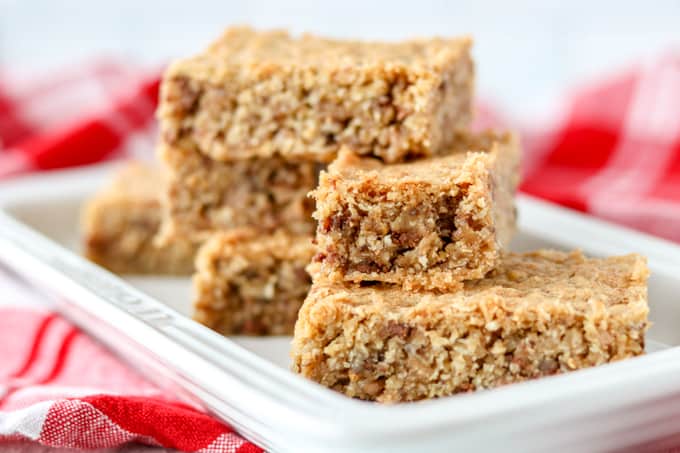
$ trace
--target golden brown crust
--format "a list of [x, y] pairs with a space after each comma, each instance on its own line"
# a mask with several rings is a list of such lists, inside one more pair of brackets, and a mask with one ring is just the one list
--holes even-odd
[[435, 154], [449, 145], [454, 130], [465, 128], [471, 120], [474, 67], [470, 54], [471, 38], [414, 40], [398, 43], [363, 42], [331, 40], [308, 35], [293, 37], [283, 31], [259, 32], [247, 27], [230, 28], [207, 50], [194, 57], [175, 62], [164, 74], [158, 115], [164, 140], [176, 146], [198, 150], [218, 160], [227, 160], [278, 155], [329, 162], [343, 144], [357, 152], [377, 156], [388, 162], [395, 162], [409, 156]]
[[644, 257], [633, 255], [603, 259], [587, 259], [579, 252], [566, 253], [545, 250], [524, 254], [509, 254], [487, 278], [466, 283], [461, 292], [444, 294], [405, 292], [395, 287], [372, 286], [364, 287], [315, 282], [299, 314], [292, 351], [294, 371], [352, 397], [387, 402], [408, 401], [454, 394], [592, 366], [641, 354], [644, 350], [644, 334], [648, 326], [647, 283], [648, 272]]
[[515, 228], [514, 196], [519, 176], [519, 146], [515, 135], [486, 132], [481, 134], [458, 134], [456, 143], [447, 156], [423, 159], [401, 164], [384, 165], [374, 159], [360, 158], [344, 150], [321, 176], [318, 188], [311, 193], [317, 203], [314, 216], [317, 221], [318, 266], [314, 268], [315, 278], [337, 281], [378, 281], [402, 285], [405, 289], [456, 290], [463, 280], [483, 277], [498, 261], [501, 252], [509, 243]]
[[236, 334], [259, 335], [291, 335], [298, 311], [308, 291], [312, 278], [304, 271], [314, 251], [310, 235], [296, 236], [280, 231], [270, 235], [262, 235], [253, 230], [240, 229], [216, 234], [207, 241], [200, 250], [196, 260], [197, 271], [193, 278], [194, 288], [194, 319], [225, 335]]
[[117, 273], [130, 274], [172, 274], [189, 275], [193, 270], [193, 259], [196, 249], [190, 242], [177, 238], [159, 247], [153, 243], [161, 223], [160, 192], [162, 177], [159, 170], [138, 162], [130, 162], [118, 171], [111, 182], [86, 203], [83, 209], [81, 221], [85, 255], [91, 260]]

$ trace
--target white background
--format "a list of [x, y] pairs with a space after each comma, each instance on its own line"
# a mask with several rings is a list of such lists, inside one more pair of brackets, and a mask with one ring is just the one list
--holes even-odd
[[336, 0], [242, 1], [173, 0], [157, 1], [129, 0], [98, 1], [90, 0], [0, 0], [0, 66], [25, 71], [46, 71], [66, 65], [73, 65], [93, 56], [112, 55], [153, 63], [193, 53], [204, 46], [230, 23], [251, 24], [261, 27], [286, 27], [296, 31], [309, 31], [334, 36], [395, 39], [418, 35], [474, 33], [479, 79], [478, 92], [510, 112], [525, 113], [540, 111], [568, 88], [592, 77], [619, 69], [642, 58], [652, 57], [673, 48], [680, 50], [680, 1], [617, 1], [573, 0], [561, 2], [516, 0], [510, 1], [402, 1]]

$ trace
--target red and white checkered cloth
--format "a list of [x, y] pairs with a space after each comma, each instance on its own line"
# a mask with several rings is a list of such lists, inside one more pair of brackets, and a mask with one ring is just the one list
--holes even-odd
[[227, 426], [205, 414], [195, 407], [189, 406], [162, 392], [126, 366], [96, 342], [59, 316], [36, 304], [39, 294], [14, 279], [0, 267], [0, 286], [4, 300], [11, 305], [0, 305], [0, 445], [21, 440], [30, 440], [49, 447], [92, 449], [116, 447], [133, 442], [190, 452], [213, 453], [255, 453], [263, 450], [246, 441]]
[[[680, 241], [680, 54], [668, 54], [629, 70], [575, 89], [553, 111], [536, 118], [521, 118], [502, 122], [487, 109], [480, 109], [479, 125], [511, 124], [521, 130], [525, 149], [522, 190], [527, 193], [676, 241]], [[229, 452], [261, 451], [232, 432], [229, 428], [194, 409], [174, 401], [131, 372], [101, 348], [57, 316], [44, 311], [1, 308], [0, 319], [0, 439], [32, 439], [46, 445], [89, 448], [114, 446], [133, 441], [191, 451]], [[37, 80], [0, 75], [0, 176], [87, 164], [122, 156], [151, 156], [156, 133], [153, 115], [158, 85], [157, 74], [114, 62], [100, 62], [63, 75]], [[3, 297], [9, 280], [0, 280]]]
[[524, 175], [522, 191], [602, 218], [675, 241], [680, 241], [680, 53], [670, 53], [604, 80], [581, 87], [568, 96], [559, 113], [551, 118], [551, 124], [525, 122], [523, 129], [527, 151], [524, 161]]
[[152, 154], [156, 133], [154, 113], [158, 95], [158, 70], [148, 70], [111, 61], [98, 61], [74, 70], [46, 77], [34, 77], [0, 72], [0, 177], [27, 172], [63, 168], [100, 162], [109, 159], [126, 156], [148, 156]]

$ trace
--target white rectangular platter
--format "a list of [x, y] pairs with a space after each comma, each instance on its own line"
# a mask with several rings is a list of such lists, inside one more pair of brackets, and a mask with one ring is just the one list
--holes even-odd
[[190, 288], [189, 278], [135, 277], [123, 281], [77, 257], [79, 208], [82, 201], [102, 184], [112, 169], [112, 164], [22, 178], [0, 184], [0, 261], [56, 296], [58, 309], [153, 379], [197, 401], [267, 449], [274, 452], [547, 451], [596, 451], [657, 449], [680, 443], [680, 342], [680, 246], [525, 197], [519, 199], [519, 233], [511, 248], [518, 251], [546, 247], [565, 249], [581, 248], [590, 255], [600, 256], [638, 252], [647, 256], [652, 273], [649, 292], [652, 326], [648, 334], [648, 354], [640, 358], [493, 390], [416, 403], [387, 406], [351, 400], [288, 372], [290, 338], [223, 338], [188, 319]]

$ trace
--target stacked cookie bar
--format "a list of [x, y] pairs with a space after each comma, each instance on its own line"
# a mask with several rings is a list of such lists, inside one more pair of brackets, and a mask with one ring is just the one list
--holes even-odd
[[[415, 40], [398, 43], [373, 43], [324, 39], [308, 35], [295, 37], [281, 31], [259, 32], [245, 26], [229, 29], [205, 51], [171, 65], [163, 77], [158, 113], [161, 135], [158, 154], [165, 171], [161, 200], [162, 222], [152, 228], [159, 231], [153, 245], [144, 237], [150, 253], [184, 244], [198, 250], [194, 279], [196, 319], [224, 334], [291, 334], [297, 314], [312, 281], [304, 269], [315, 253], [311, 243], [316, 224], [311, 215], [315, 204], [306, 194], [316, 187], [319, 170], [336, 158], [341, 147], [348, 146], [356, 152], [389, 162], [444, 153], [456, 138], [455, 131], [467, 127], [470, 121], [474, 70], [468, 38]], [[126, 255], [131, 272], [143, 253]], [[85, 242], [88, 255], [95, 256], [92, 239]], [[167, 270], [159, 264], [155, 269], [160, 273]]]
[[546, 250], [520, 254], [506, 250], [515, 230], [516, 215], [514, 198], [519, 179], [520, 146], [513, 133], [459, 132], [447, 139], [447, 148], [430, 156], [415, 156], [400, 162], [371, 158], [347, 145], [320, 176], [319, 186], [314, 190], [317, 252], [309, 268], [313, 284], [298, 316], [292, 350], [294, 371], [352, 397], [383, 402], [411, 401], [488, 388], [618, 360], [643, 353], [648, 311], [646, 285], [648, 273], [644, 258], [637, 255], [591, 260], [577, 251], [569, 253]]
[[319, 186], [313, 193], [317, 206], [314, 216], [319, 223], [316, 240], [320, 250], [314, 260], [320, 263], [320, 275], [329, 280], [354, 282], [375, 281], [402, 285], [406, 290], [419, 289], [454, 290], [462, 286], [462, 281], [482, 277], [495, 266], [503, 249], [507, 246], [515, 230], [515, 216], [514, 195], [518, 181], [520, 151], [517, 139], [511, 133], [498, 134], [487, 132], [478, 134], [459, 133], [445, 155], [398, 164], [387, 165], [371, 158], [359, 158], [350, 151], [344, 150], [322, 175]]
[[92, 261], [120, 274], [158, 274], [187, 275], [193, 271], [193, 262], [197, 246], [185, 238], [178, 237], [158, 247], [154, 240], [161, 226], [161, 197], [160, 188], [164, 184], [161, 172], [150, 164], [139, 162], [129, 162], [118, 170], [108, 185], [104, 187], [87, 202], [82, 212], [81, 225], [85, 255]]
[[159, 236], [162, 244], [183, 236], [198, 244], [207, 241], [198, 254], [195, 277], [195, 319], [225, 334], [292, 334], [298, 311], [312, 282], [305, 269], [315, 252], [311, 242], [315, 224], [312, 214], [314, 203], [307, 195], [317, 184], [318, 170], [337, 156], [342, 145], [389, 162], [404, 160], [407, 156], [434, 155], [451, 145], [455, 130], [469, 124], [473, 67], [467, 40], [424, 40], [395, 44], [340, 41], [309, 36], [293, 37], [284, 32], [257, 32], [249, 28], [232, 28], [200, 55], [174, 63], [165, 74], [158, 114], [161, 127], [161, 158], [169, 172], [163, 227]]
[[166, 143], [197, 151], [218, 161], [258, 157], [298, 158], [326, 162], [332, 160], [342, 145], [351, 146], [358, 154], [375, 155], [388, 163], [403, 160], [406, 156], [431, 155], [446, 149], [453, 139], [452, 130], [467, 127], [470, 122], [474, 66], [470, 55], [471, 39], [432, 39], [390, 43], [331, 40], [308, 35], [294, 37], [283, 31], [258, 32], [248, 28], [231, 28], [204, 52], [192, 58], [175, 62], [166, 73], [161, 91], [160, 122], [163, 139]]
[[487, 388], [604, 363], [643, 354], [648, 309], [646, 283], [648, 272], [644, 258], [637, 255], [590, 260], [578, 252], [568, 253], [544, 250], [521, 254], [506, 252], [515, 224], [514, 194], [518, 180], [519, 145], [513, 134], [462, 134], [447, 155], [390, 165], [344, 152], [321, 174], [319, 187], [315, 190], [318, 250], [310, 267], [314, 282], [296, 323], [292, 354], [294, 371], [352, 397], [383, 402], [410, 401]]
[[293, 235], [280, 231], [266, 235], [257, 234], [252, 230], [241, 229], [215, 234], [202, 247], [196, 261], [196, 272], [193, 277], [195, 293], [194, 308], [194, 319], [223, 334], [272, 335], [288, 335], [292, 333], [299, 309], [309, 290], [311, 279], [305, 269], [314, 253], [314, 249], [309, 235]]
[[578, 252], [569, 253], [543, 250], [524, 254], [507, 253], [484, 279], [466, 280], [458, 291], [406, 291], [398, 286], [377, 283], [361, 284], [316, 279], [299, 315], [293, 346], [294, 369], [303, 375], [351, 397], [384, 402], [411, 401], [488, 388], [601, 364], [643, 354], [648, 311], [646, 283], [648, 272], [644, 258], [634, 255], [602, 259], [588, 259]]
[[384, 402], [412, 401], [487, 388], [600, 364], [642, 354], [648, 313], [646, 283], [648, 272], [644, 258], [637, 255], [593, 259], [574, 252], [543, 250], [516, 254], [507, 250], [516, 228], [515, 194], [519, 180], [520, 143], [513, 132], [470, 132], [475, 71], [468, 38], [411, 40], [398, 43], [343, 41], [242, 28], [231, 28], [203, 52], [170, 65], [163, 79], [158, 114], [161, 132], [158, 155], [165, 169], [162, 182], [154, 172], [137, 170], [93, 201], [84, 216], [87, 253], [94, 260], [120, 272], [194, 272], [194, 319], [221, 333], [259, 335], [294, 334], [292, 353], [294, 371], [351, 397]]

